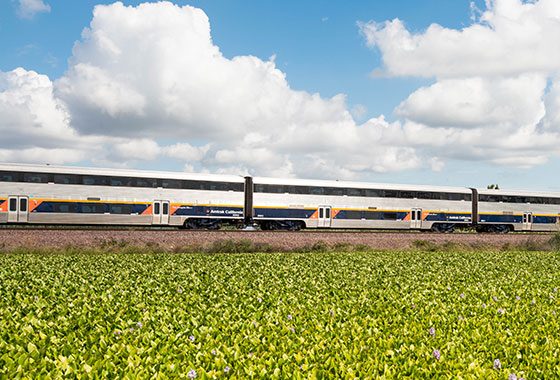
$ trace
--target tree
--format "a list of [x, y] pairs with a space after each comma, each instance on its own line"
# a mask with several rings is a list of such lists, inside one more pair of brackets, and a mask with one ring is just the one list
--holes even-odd
[[491, 184], [487, 186], [487, 189], [492, 189], [499, 190], [499, 185], [497, 184]]

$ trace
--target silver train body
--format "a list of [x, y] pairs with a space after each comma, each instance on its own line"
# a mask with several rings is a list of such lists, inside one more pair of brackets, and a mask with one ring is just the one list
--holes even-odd
[[456, 187], [397, 185], [350, 182], [268, 178], [129, 170], [59, 167], [42, 165], [0, 164], [0, 223], [31, 224], [176, 226], [190, 228], [217, 228], [226, 223], [239, 225], [256, 224], [262, 229], [286, 229], [295, 230], [305, 228], [358, 229], [408, 229], [450, 232], [458, 228], [476, 227], [478, 231], [497, 232], [520, 231], [560, 231], [560, 193], [517, 192]]

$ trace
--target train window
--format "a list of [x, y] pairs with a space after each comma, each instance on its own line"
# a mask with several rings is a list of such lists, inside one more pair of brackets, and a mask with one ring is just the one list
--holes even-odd
[[365, 189], [364, 192], [366, 197], [384, 197], [384, 192], [383, 190], [373, 189]]
[[20, 173], [16, 172], [12, 172], [2, 171], [0, 173], [0, 182], [19, 182], [21, 178]]
[[463, 199], [463, 198], [462, 194], [456, 193], [446, 193], [446, 199], [449, 200], [458, 201]]
[[324, 216], [324, 210], [323, 208], [319, 208], [319, 217], [321, 220]]
[[131, 214], [132, 212], [132, 205], [128, 204], [111, 204], [109, 208], [110, 208], [110, 213], [113, 214]]
[[326, 188], [326, 195], [343, 196], [346, 192], [344, 188], [330, 187], [331, 188]]
[[134, 187], [138, 187], [153, 188], [157, 187], [157, 180], [153, 178], [134, 178], [132, 183]]
[[411, 191], [400, 191], [400, 198], [404, 198], [408, 199], [417, 198], [416, 193]]
[[54, 174], [53, 178], [53, 182], [57, 184], [76, 184], [80, 183], [79, 178], [77, 175], [69, 174]]
[[181, 186], [181, 182], [180, 180], [166, 179], [162, 179], [161, 182], [161, 187], [166, 188], [170, 188], [179, 189], [183, 186]]
[[394, 190], [384, 190], [384, 197], [391, 198], [397, 198], [398, 196], [398, 191]]
[[53, 212], [60, 213], [75, 213], [76, 211], [76, 207], [77, 205], [73, 203], [54, 203], [53, 206]]
[[154, 208], [153, 213], [155, 215], [159, 215], [160, 213], [160, 204], [161, 203], [157, 202], [154, 204]]
[[169, 204], [167, 203], [162, 203], [162, 214], [165, 215], [169, 215]]
[[25, 198], [20, 198], [20, 211], [22, 212], [26, 212], [27, 210], [28, 200]]
[[354, 220], [363, 218], [363, 213], [362, 211], [346, 210], [344, 213], [345, 218], [348, 219], [352, 219]]
[[384, 212], [386, 213], [383, 213], [383, 219], [386, 220], [397, 220], [397, 213], [388, 212]]
[[295, 186], [295, 194], [310, 194], [310, 188], [307, 186]]
[[325, 218], [329, 219], [331, 217], [330, 213], [331, 215], [331, 210], [330, 208], [326, 208], [325, 211]]
[[309, 193], [313, 195], [324, 195], [325, 193], [325, 189], [322, 187], [310, 187], [309, 189]]
[[105, 205], [103, 204], [86, 203], [82, 203], [81, 206], [81, 212], [84, 213], [90, 213], [101, 214], [105, 213]]
[[131, 187], [133, 184], [132, 178], [126, 177], [109, 177], [109, 184], [110, 186], [125, 187]]
[[9, 211], [13, 212], [17, 211], [17, 199], [15, 198], [11, 198], [9, 201]]
[[109, 181], [107, 177], [101, 176], [88, 176], [84, 175], [82, 178], [82, 184], [86, 185], [90, 185], [105, 186], [109, 184]]
[[347, 195], [350, 196], [359, 196], [357, 197], [363, 196], [364, 190], [353, 188], [348, 188], [347, 191]]
[[50, 175], [47, 173], [24, 173], [23, 176], [23, 180], [24, 182], [33, 183], [48, 183]]
[[364, 215], [365, 219], [370, 220], [380, 220], [382, 215], [382, 214], [378, 212], [366, 211], [365, 210]]

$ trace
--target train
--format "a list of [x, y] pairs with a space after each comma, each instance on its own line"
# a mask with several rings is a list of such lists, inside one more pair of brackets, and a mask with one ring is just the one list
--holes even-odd
[[246, 176], [136, 170], [5, 163], [0, 165], [0, 225], [44, 225], [171, 226], [189, 229], [218, 229], [227, 225], [265, 230], [342, 229], [409, 230], [443, 232], [452, 232], [459, 229], [474, 229], [478, 232], [506, 233], [512, 231], [536, 231], [549, 232], [560, 231], [560, 193], [485, 189], [463, 187], [403, 185], [341, 181], [294, 179]]

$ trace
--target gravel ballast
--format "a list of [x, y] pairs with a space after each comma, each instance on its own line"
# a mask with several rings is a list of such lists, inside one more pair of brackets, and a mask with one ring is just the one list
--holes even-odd
[[173, 251], [180, 251], [182, 247], [206, 247], [216, 242], [248, 240], [256, 244], [266, 244], [281, 250], [295, 250], [320, 243], [332, 247], [337, 245], [364, 246], [380, 250], [419, 248], [430, 244], [438, 246], [449, 244], [456, 244], [474, 248], [479, 247], [497, 248], [545, 245], [552, 238], [551, 234], [528, 234], [514, 233], [501, 235], [497, 234], [468, 234], [462, 233], [448, 234], [388, 232], [356, 232], [310, 231], [288, 232], [253, 231], [197, 231], [175, 230], [101, 230], [4, 229], [0, 231], [0, 247], [5, 251], [21, 248], [107, 247], [112, 245], [151, 246]]

